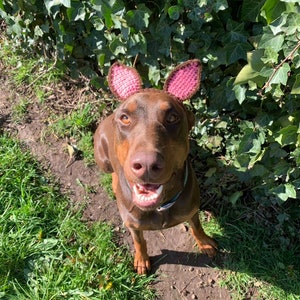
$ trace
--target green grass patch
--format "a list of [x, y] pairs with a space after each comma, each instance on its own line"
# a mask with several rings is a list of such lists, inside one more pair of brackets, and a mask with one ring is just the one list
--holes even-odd
[[68, 199], [60, 194], [57, 186], [41, 172], [39, 165], [27, 152], [22, 150], [19, 143], [5, 135], [0, 137], [0, 282], [0, 298], [7, 299], [153, 299], [153, 293], [147, 286], [152, 278], [136, 275], [131, 269], [131, 259], [124, 249], [116, 246], [113, 241], [113, 232], [111, 227], [103, 223], [97, 223], [89, 227], [80, 220], [80, 212], [71, 212]]
[[96, 122], [97, 118], [93, 112], [93, 108], [91, 104], [87, 103], [82, 107], [72, 111], [69, 115], [64, 116], [60, 116], [56, 118], [50, 126], [51, 129], [57, 136], [62, 137], [68, 136], [70, 137], [83, 136], [87, 130], [92, 124]]
[[101, 173], [100, 178], [100, 184], [101, 186], [105, 191], [111, 199], [115, 199], [115, 196], [112, 187], [112, 178], [111, 174], [107, 173]]
[[48, 132], [57, 136], [60, 138], [68, 138], [76, 141], [74, 146], [82, 153], [86, 165], [94, 164], [94, 155], [93, 140], [92, 129], [94, 125], [99, 117], [100, 112], [94, 107], [90, 103], [85, 103], [82, 107], [72, 110], [68, 115], [64, 115], [54, 116], [48, 128]]
[[25, 98], [21, 98], [16, 100], [12, 106], [12, 117], [14, 122], [19, 123], [20, 123], [26, 119], [27, 114], [27, 110], [30, 104], [30, 100], [29, 100]]
[[40, 101], [43, 102], [46, 94], [45, 86], [48, 84], [58, 83], [65, 75], [66, 68], [61, 62], [43, 57], [39, 55], [34, 55], [33, 52], [29, 52], [14, 44], [3, 36], [1, 36], [0, 45], [0, 59], [3, 64], [9, 68], [9, 72], [12, 82], [17, 85], [28, 88], [29, 86], [34, 91]]
[[233, 299], [250, 299], [253, 295], [255, 299], [264, 299], [277, 300], [285, 299], [289, 300], [300, 299], [300, 262], [299, 257], [300, 253], [299, 232], [295, 223], [291, 222], [287, 225], [282, 226], [278, 223], [274, 222], [275, 212], [274, 210], [274, 216], [270, 216], [272, 222], [266, 218], [267, 212], [263, 212], [263, 207], [257, 208], [253, 207], [249, 208], [240, 205], [232, 209], [226, 209], [226, 213], [217, 218], [213, 218], [210, 222], [202, 222], [207, 233], [211, 234], [218, 242], [223, 258], [223, 264], [221, 268], [224, 272], [224, 276], [221, 282], [221, 286], [226, 286], [233, 294]]

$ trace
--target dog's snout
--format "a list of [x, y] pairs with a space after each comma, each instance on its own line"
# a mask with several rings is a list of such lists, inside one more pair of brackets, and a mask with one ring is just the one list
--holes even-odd
[[155, 181], [163, 171], [165, 165], [163, 157], [158, 153], [154, 152], [136, 152], [131, 159], [131, 169], [135, 176], [145, 181]]

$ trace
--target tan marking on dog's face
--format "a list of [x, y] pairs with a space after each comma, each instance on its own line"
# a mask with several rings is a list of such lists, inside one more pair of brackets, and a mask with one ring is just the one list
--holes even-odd
[[132, 113], [136, 111], [137, 109], [137, 103], [134, 101], [132, 101], [128, 103], [126, 107], [126, 108], [128, 111], [128, 112]]
[[116, 145], [116, 152], [119, 162], [121, 166], [124, 166], [124, 164], [128, 155], [129, 147], [129, 142], [127, 139]]
[[169, 109], [170, 108], [170, 104], [167, 102], [162, 102], [160, 103], [159, 104], [159, 108], [161, 111], [165, 111]]

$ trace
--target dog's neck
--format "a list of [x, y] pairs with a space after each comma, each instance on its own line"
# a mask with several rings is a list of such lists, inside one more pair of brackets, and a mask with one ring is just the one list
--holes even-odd
[[188, 179], [188, 163], [186, 160], [185, 165], [185, 167], [184, 182], [182, 190], [181, 190], [174, 196], [168, 201], [166, 202], [162, 205], [156, 209], [159, 213], [160, 212], [164, 211], [172, 207], [176, 202], [177, 201], [184, 190], [186, 186]]

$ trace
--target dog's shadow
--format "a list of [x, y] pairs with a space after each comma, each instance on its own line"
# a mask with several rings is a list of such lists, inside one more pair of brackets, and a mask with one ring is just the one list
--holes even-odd
[[154, 273], [162, 266], [165, 265], [181, 265], [189, 267], [206, 267], [211, 266], [213, 265], [212, 260], [211, 258], [210, 258], [206, 255], [200, 253], [192, 252], [178, 251], [165, 249], [161, 249], [161, 254], [152, 256], [150, 257], [151, 263], [151, 272]]

